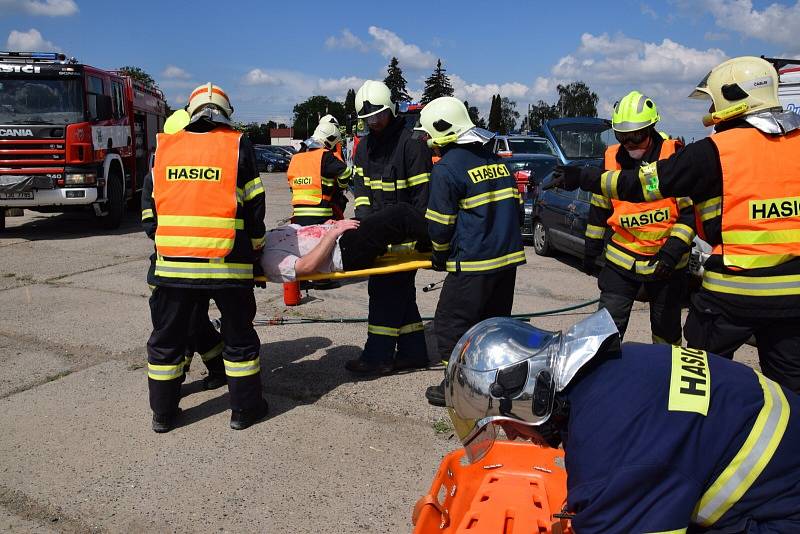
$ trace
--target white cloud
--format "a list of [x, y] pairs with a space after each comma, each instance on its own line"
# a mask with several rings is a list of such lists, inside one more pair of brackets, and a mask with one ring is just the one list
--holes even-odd
[[431, 52], [423, 51], [416, 45], [407, 43], [395, 33], [389, 30], [375, 26], [370, 26], [368, 30], [369, 34], [373, 37], [375, 46], [381, 55], [386, 58], [397, 57], [401, 66], [420, 69], [433, 67], [436, 62], [436, 58]]
[[0, 14], [20, 13], [36, 16], [69, 16], [78, 13], [78, 6], [74, 0], [0, 0]]
[[713, 15], [716, 25], [727, 31], [734, 31], [744, 36], [759, 39], [769, 43], [788, 47], [794, 52], [800, 52], [800, 43], [798, 43], [798, 34], [800, 34], [800, 1], [795, 2], [793, 6], [776, 3], [769, 4], [762, 10], [755, 9], [751, 0], [702, 0], [699, 4]]
[[266, 70], [255, 68], [248, 72], [242, 79], [242, 83], [246, 86], [277, 87], [286, 96], [297, 101], [312, 95], [325, 95], [332, 99], [343, 99], [348, 89], [357, 89], [364, 83], [365, 79], [354, 76], [345, 76], [338, 78], [317, 78], [310, 75], [295, 71], [281, 70]]
[[641, 13], [648, 16], [653, 19], [656, 20], [659, 18], [657, 12], [649, 5], [643, 2], [640, 6]]
[[45, 40], [40, 32], [33, 28], [24, 33], [16, 30], [12, 30], [9, 35], [6, 44], [7, 50], [31, 52], [38, 51], [54, 51], [61, 52], [62, 50], [52, 42]]
[[722, 41], [727, 40], [731, 37], [727, 33], [723, 32], [713, 32], [709, 31], [704, 33], [704, 40], [709, 41]]
[[248, 72], [243, 79], [243, 83], [246, 85], [276, 85], [281, 83], [281, 81], [278, 77], [259, 68], [255, 68]]
[[344, 97], [349, 89], [357, 90], [366, 80], [363, 78], [351, 76], [334, 79], [319, 79], [317, 82], [317, 86], [322, 93], [333, 99]]
[[190, 73], [183, 69], [179, 67], [172, 65], [168, 65], [161, 74], [164, 78], [180, 80], [187, 80], [192, 77]]
[[343, 29], [340, 36], [331, 36], [326, 39], [325, 44], [327, 48], [333, 48], [356, 49], [362, 51], [368, 51], [369, 47], [359, 38], [352, 33], [349, 29]]

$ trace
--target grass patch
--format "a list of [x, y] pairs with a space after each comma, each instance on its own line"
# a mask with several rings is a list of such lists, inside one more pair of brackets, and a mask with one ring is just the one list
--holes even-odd
[[442, 418], [434, 422], [432, 426], [437, 434], [443, 434], [452, 431], [452, 427], [450, 421], [446, 419]]

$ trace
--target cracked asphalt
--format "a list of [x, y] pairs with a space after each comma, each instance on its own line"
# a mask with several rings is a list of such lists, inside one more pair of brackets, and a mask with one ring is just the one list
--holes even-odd
[[[201, 391], [202, 365], [193, 364], [181, 404], [184, 410], [183, 426], [161, 436], [150, 431], [144, 346], [150, 330], [146, 272], [152, 244], [139, 228], [137, 212], [129, 211], [121, 228], [111, 232], [99, 230], [88, 213], [42, 214], [26, 211], [23, 217], [7, 218], [7, 228], [0, 236], [0, 448], [0, 532], [193, 532], [410, 533], [413, 504], [428, 488], [441, 458], [459, 445], [449, 434], [445, 410], [429, 406], [422, 395], [426, 387], [441, 381], [442, 367], [368, 380], [357, 380], [343, 369], [344, 361], [358, 356], [366, 334], [366, 324], [260, 326], [263, 384], [271, 409], [270, 418], [242, 432], [230, 431], [227, 390]], [[596, 280], [578, 272], [576, 261], [564, 256], [540, 258], [527, 246], [528, 264], [518, 270], [515, 314], [557, 308], [597, 298]], [[300, 307], [285, 308], [279, 284], [256, 290], [260, 316], [367, 317], [366, 281], [354, 280], [335, 290], [307, 292]], [[289, 218], [286, 174], [263, 175], [268, 197], [266, 226], [274, 227]], [[650, 338], [647, 304], [636, 303], [626, 340], [647, 342]], [[533, 320], [537, 326], [558, 330], [578, 320], [595, 307]], [[422, 316], [433, 316], [438, 293], [417, 291]], [[422, 271], [417, 275], [417, 287], [444, 279], [441, 273]], [[753, 365], [756, 360], [754, 348], [744, 347], [735, 358]], [[426, 325], [430, 358], [435, 361], [431, 324]]]

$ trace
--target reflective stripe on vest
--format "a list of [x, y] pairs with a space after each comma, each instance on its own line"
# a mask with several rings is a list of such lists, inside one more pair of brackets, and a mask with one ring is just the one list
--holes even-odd
[[330, 195], [323, 196], [323, 178], [321, 174], [322, 159], [327, 150], [318, 149], [296, 154], [292, 158], [287, 173], [288, 182], [292, 190], [292, 206], [318, 206], [323, 200], [330, 201]]
[[[616, 247], [614, 243], [608, 243], [606, 247], [605, 256], [606, 260], [626, 270], [633, 271], [637, 274], [644, 275], [652, 275], [655, 271], [656, 263], [651, 265], [649, 260], [636, 260], [636, 258], [626, 253], [621, 249]], [[675, 269], [681, 269], [688, 265], [689, 257], [689, 252], [683, 254]]]
[[795, 131], [783, 136], [772, 136], [764, 134], [754, 128], [736, 128], [715, 134], [710, 137], [718, 149], [723, 179], [723, 193], [721, 205], [722, 244], [714, 247], [712, 254], [721, 254], [725, 265], [735, 269], [753, 269], [780, 265], [800, 255], [800, 160], [797, 156], [800, 152], [800, 131]]
[[154, 274], [159, 277], [168, 278], [216, 279], [241, 279], [243, 280], [252, 279], [253, 275], [253, 265], [249, 263], [200, 262], [173, 261], [167, 260], [161, 257], [157, 257]]
[[237, 201], [237, 185], [240, 133], [226, 128], [217, 128], [207, 133], [197, 133], [182, 131], [169, 135], [159, 134], [153, 172], [153, 193], [158, 219], [155, 242], [158, 255], [170, 257], [205, 258], [225, 258], [233, 248], [236, 230], [243, 228], [242, 220], [236, 219]]
[[756, 372], [759, 383], [763, 391], [764, 403], [744, 443], [736, 455], [702, 496], [693, 513], [693, 522], [705, 527], [711, 526], [736, 504], [767, 466], [780, 443], [788, 424], [790, 409], [788, 402], [780, 386]]
[[[627, 202], [615, 199], [610, 199], [613, 211], [607, 222], [613, 232], [611, 240], [621, 247], [639, 255], [653, 255], [658, 252], [670, 236], [670, 232], [678, 217], [679, 211], [676, 199], [671, 198], [638, 203]], [[621, 167], [616, 159], [617, 152], [622, 149], [620, 145], [612, 145], [606, 149], [604, 166], [607, 170], [620, 171]], [[663, 140], [658, 159], [665, 159], [676, 152], [677, 142], [673, 140]]]

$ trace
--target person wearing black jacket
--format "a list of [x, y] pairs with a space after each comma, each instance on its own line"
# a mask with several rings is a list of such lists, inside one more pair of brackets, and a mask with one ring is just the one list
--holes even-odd
[[[584, 272], [591, 274], [596, 270], [596, 259], [605, 252], [605, 263], [598, 277], [598, 285], [601, 291], [599, 307], [607, 309], [614, 319], [622, 339], [625, 334], [634, 300], [643, 287], [649, 298], [651, 331], [653, 343], [681, 344], [681, 305], [687, 282], [686, 269], [695, 233], [693, 204], [689, 198], [667, 198], [651, 202], [629, 203], [593, 194], [585, 234]], [[605, 169], [636, 169], [673, 154], [682, 144], [655, 130], [655, 125], [660, 119], [655, 103], [639, 91], [632, 91], [614, 105], [612, 128], [620, 144], [608, 146], [605, 156]]]
[[187, 106], [190, 120], [183, 130], [170, 134], [159, 134], [152, 175], [152, 215], [154, 220], [156, 253], [153, 268], [148, 274], [148, 283], [155, 287], [150, 299], [153, 330], [147, 343], [149, 392], [154, 432], [167, 432], [176, 426], [179, 416], [180, 386], [184, 379], [185, 354], [189, 343], [188, 336], [198, 309], [213, 298], [221, 313], [223, 343], [222, 358], [228, 383], [231, 407], [230, 427], [237, 430], [245, 429], [268, 414], [267, 402], [263, 399], [260, 375], [260, 341], [252, 323], [256, 311], [253, 267], [265, 241], [265, 208], [264, 189], [256, 168], [253, 150], [246, 138], [232, 128], [230, 119], [233, 109], [227, 96], [221, 88], [208, 83], [193, 90]]
[[740, 57], [729, 60], [714, 68], [698, 86], [691, 97], [712, 98], [712, 106], [702, 123], [715, 126], [712, 136], [690, 144], [674, 155], [645, 167], [611, 174], [600, 169], [558, 167], [554, 183], [569, 189], [582, 188], [608, 197], [637, 202], [675, 196], [689, 196], [694, 203], [699, 221], [698, 232], [714, 249], [705, 264], [702, 289], [694, 295], [683, 334], [690, 347], [708, 350], [730, 358], [751, 336], [755, 336], [761, 368], [765, 375], [800, 393], [800, 221], [800, 202], [796, 200], [800, 185], [800, 118], [795, 113], [783, 111], [777, 96], [778, 74], [769, 62], [757, 57]]
[[[457, 342], [468, 329], [485, 318], [511, 315], [517, 266], [526, 262], [520, 229], [523, 215], [520, 195], [515, 180], [502, 160], [484, 146], [493, 135], [474, 126], [463, 103], [454, 97], [440, 97], [427, 104], [420, 116], [421, 127], [430, 137], [429, 144], [439, 147], [442, 157], [432, 169], [431, 190], [426, 217], [433, 250], [432, 264], [435, 270], [448, 271], [437, 306], [434, 321], [439, 356], [442, 361], [448, 361]], [[444, 407], [444, 383], [427, 388], [425, 395], [430, 404]]]
[[[391, 100], [391, 93], [386, 85], [381, 82], [369, 80], [356, 93], [356, 108], [359, 118], [364, 119], [371, 132], [359, 143], [354, 155], [353, 168], [355, 218], [361, 219], [395, 204], [407, 203], [423, 214], [427, 206], [429, 178], [432, 164], [430, 149], [420, 140], [412, 137], [412, 131], [404, 127], [404, 120], [396, 116], [396, 106]], [[426, 367], [428, 362], [423, 323], [416, 303], [415, 282], [416, 271], [369, 277], [369, 312], [367, 341], [360, 357], [346, 362], [348, 371], [359, 374], [388, 374], [401, 369]], [[392, 250], [401, 250], [416, 247], [414, 242], [392, 246]]]

